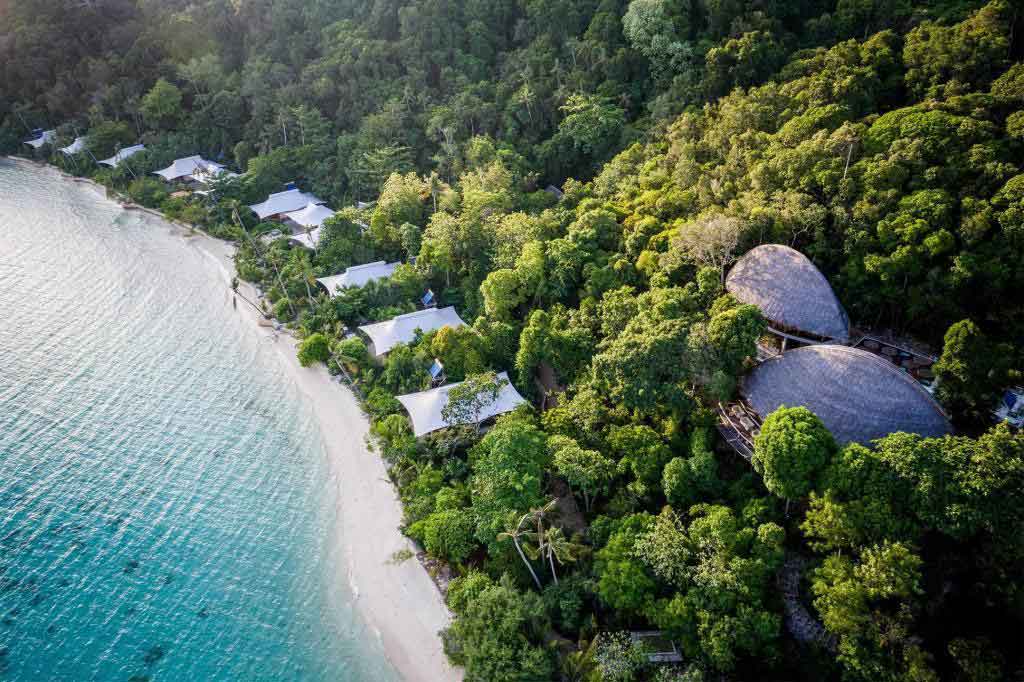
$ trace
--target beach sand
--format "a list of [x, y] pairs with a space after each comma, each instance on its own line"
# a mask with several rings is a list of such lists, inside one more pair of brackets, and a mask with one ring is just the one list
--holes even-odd
[[[415, 557], [399, 562], [393, 560], [395, 553], [416, 548], [399, 530], [402, 514], [401, 505], [381, 458], [366, 447], [365, 439], [370, 425], [350, 390], [333, 379], [322, 364], [304, 369], [296, 360], [296, 339], [281, 333], [274, 345], [282, 364], [313, 407], [321, 429], [333, 476], [339, 485], [337, 541], [346, 564], [337, 579], [349, 583], [362, 618], [381, 641], [387, 658], [407, 682], [444, 682], [462, 680], [462, 671], [451, 666], [444, 655], [439, 632], [449, 624], [450, 614], [435, 584]], [[198, 233], [188, 242], [200, 248], [221, 266], [227, 287], [234, 272], [231, 245]], [[241, 299], [236, 309], [251, 319], [254, 333], [267, 332], [258, 328], [259, 314]], [[257, 300], [254, 289], [242, 281], [238, 290], [251, 300]]]

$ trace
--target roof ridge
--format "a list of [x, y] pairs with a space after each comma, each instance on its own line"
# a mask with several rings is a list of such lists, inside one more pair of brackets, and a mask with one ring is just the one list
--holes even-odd
[[384, 260], [380, 260], [360, 265], [356, 265], [346, 268], [346, 272], [350, 272], [356, 270], [383, 265], [387, 265], [387, 262]]

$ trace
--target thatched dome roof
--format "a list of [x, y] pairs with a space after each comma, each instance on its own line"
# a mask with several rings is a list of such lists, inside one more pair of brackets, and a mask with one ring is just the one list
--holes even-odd
[[931, 395], [910, 376], [883, 358], [860, 349], [828, 344], [821, 344], [794, 349], [764, 362], [754, 369], [744, 382], [743, 394], [762, 419], [781, 406], [804, 406], [818, 416], [840, 444], [856, 442], [865, 444], [894, 432], [903, 431], [929, 437], [945, 435], [952, 431], [949, 421]]
[[739, 301], [758, 306], [768, 320], [789, 328], [811, 333], [819, 337], [845, 342], [849, 336], [849, 321], [846, 313], [825, 277], [806, 256], [787, 246], [767, 243], [748, 251], [733, 267], [726, 278], [726, 289]]

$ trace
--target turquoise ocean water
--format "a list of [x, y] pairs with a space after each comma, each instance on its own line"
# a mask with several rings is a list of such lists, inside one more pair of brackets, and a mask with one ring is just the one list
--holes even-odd
[[270, 338], [232, 309], [224, 274], [208, 254], [161, 220], [118, 208], [93, 188], [60, 178], [54, 171], [0, 160], [0, 680], [122, 681], [263, 680], [394, 680], [376, 640], [367, 633], [336, 570], [342, 560], [334, 546], [337, 500], [316, 423], [275, 359]]

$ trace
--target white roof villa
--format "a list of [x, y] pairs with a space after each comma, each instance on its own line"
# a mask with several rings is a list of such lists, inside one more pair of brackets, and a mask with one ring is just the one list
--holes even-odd
[[206, 160], [197, 155], [175, 160], [169, 167], [154, 172], [154, 174], [160, 175], [165, 181], [170, 182], [181, 180], [202, 182], [209, 178], [217, 175], [224, 170], [224, 165]]
[[[449, 392], [461, 382], [421, 392], [396, 397], [408, 412], [412, 422], [414, 435], [418, 437], [437, 430], [467, 422], [450, 423], [442, 417], [442, 412], [448, 401]], [[507, 372], [502, 372], [496, 376], [508, 382], [502, 388], [496, 400], [482, 410], [479, 416], [482, 421], [513, 410], [518, 406], [526, 402], [508, 380]]]
[[386, 354], [397, 344], [411, 342], [415, 337], [416, 329], [427, 332], [446, 326], [456, 328], [466, 325], [452, 306], [442, 309], [430, 308], [398, 316], [390, 320], [358, 327], [371, 339], [373, 345], [372, 354], [379, 357]]
[[362, 265], [349, 267], [341, 274], [316, 279], [321, 284], [332, 298], [341, 288], [350, 287], [361, 287], [374, 280], [390, 277], [400, 264], [399, 262], [389, 263], [383, 260]]
[[261, 220], [271, 217], [298, 211], [311, 204], [321, 204], [325, 202], [312, 194], [303, 192], [296, 188], [272, 194], [263, 202], [248, 207], [253, 210]]
[[85, 137], [76, 137], [72, 144], [62, 148], [59, 150], [64, 154], [70, 156], [81, 152], [85, 150]]
[[56, 136], [56, 130], [47, 130], [45, 131], [40, 131], [38, 137], [25, 141], [26, 144], [36, 149], [40, 148], [44, 145], [52, 142]]
[[299, 210], [287, 213], [283, 216], [288, 220], [303, 228], [317, 228], [321, 227], [324, 221], [335, 214], [334, 210], [322, 204], [310, 203], [303, 208]]
[[144, 145], [139, 144], [122, 149], [113, 156], [107, 159], [101, 160], [97, 163], [112, 167], [116, 167], [122, 162], [145, 149]]

